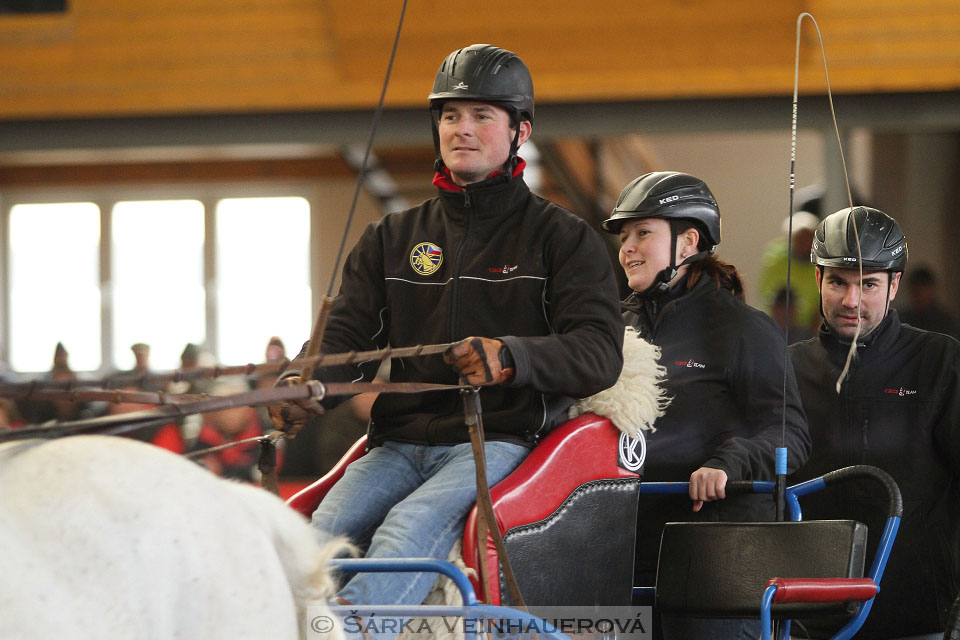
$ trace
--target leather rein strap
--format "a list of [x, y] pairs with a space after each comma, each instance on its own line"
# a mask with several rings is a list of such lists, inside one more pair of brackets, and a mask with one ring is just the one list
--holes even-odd
[[484, 446], [484, 433], [478, 388], [461, 389], [464, 405], [465, 419], [470, 435], [475, 464], [477, 491], [476, 501], [478, 510], [477, 529], [478, 564], [480, 575], [480, 580], [485, 602], [491, 603], [491, 595], [486, 560], [486, 550], [488, 535], [492, 538], [508, 589], [516, 607], [527, 610], [511, 566], [494, 512], [486, 472], [486, 462]]

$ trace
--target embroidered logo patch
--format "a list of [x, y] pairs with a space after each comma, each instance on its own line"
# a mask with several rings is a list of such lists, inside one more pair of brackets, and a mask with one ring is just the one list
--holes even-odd
[[917, 390], [904, 389], [902, 386], [898, 389], [888, 388], [883, 389], [885, 394], [896, 395], [903, 397], [917, 394]]
[[692, 368], [705, 369], [706, 365], [702, 363], [697, 362], [692, 359], [688, 360], [680, 360], [674, 362], [674, 365], [688, 368]]
[[645, 438], [642, 432], [638, 432], [638, 438], [632, 438], [625, 433], [621, 433], [619, 437], [618, 454], [618, 466], [633, 472], [637, 473], [643, 468], [646, 454], [646, 445]]
[[443, 256], [442, 249], [436, 245], [428, 242], [424, 242], [415, 246], [411, 252], [410, 257], [410, 263], [415, 272], [421, 275], [431, 275], [439, 269], [443, 261]]
[[499, 273], [505, 275], [511, 273], [517, 269], [518, 265], [504, 265], [501, 267], [492, 267], [488, 268], [488, 272], [493, 273]]

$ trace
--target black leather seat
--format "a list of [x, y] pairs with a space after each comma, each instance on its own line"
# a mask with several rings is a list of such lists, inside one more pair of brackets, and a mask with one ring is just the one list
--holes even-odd
[[[663, 612], [710, 618], [736, 618], [757, 617], [764, 588], [769, 578], [858, 578], [863, 576], [866, 550], [867, 526], [849, 519], [801, 522], [732, 523], [720, 522], [696, 523], [669, 523], [665, 526], [661, 543], [656, 586], [656, 606]], [[810, 615], [851, 615], [857, 611], [858, 603], [792, 603], [773, 606], [773, 617], [795, 617]]]

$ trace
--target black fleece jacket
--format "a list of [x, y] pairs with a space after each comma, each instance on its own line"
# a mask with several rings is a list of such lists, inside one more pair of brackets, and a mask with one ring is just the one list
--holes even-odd
[[[877, 597], [861, 634], [868, 638], [893, 638], [943, 631], [949, 606], [957, 596], [960, 579], [960, 344], [954, 338], [902, 325], [894, 310], [859, 344], [852, 367], [838, 394], [835, 386], [850, 346], [822, 326], [818, 337], [791, 346], [791, 355], [813, 440], [814, 455], [796, 475], [797, 480], [809, 479], [835, 469], [855, 464], [871, 464], [888, 472], [898, 483], [904, 502], [903, 518]], [[867, 481], [824, 489], [801, 500], [804, 519], [849, 518], [868, 524], [869, 554], [874, 552], [885, 521], [887, 504], [882, 492]]]
[[[516, 373], [510, 384], [482, 388], [480, 393], [487, 440], [505, 440], [531, 446], [563, 419], [574, 398], [589, 396], [614, 384], [622, 368], [623, 327], [612, 268], [600, 236], [577, 216], [530, 192], [520, 173], [508, 181], [502, 174], [462, 190], [438, 175], [439, 196], [406, 211], [389, 215], [369, 225], [346, 261], [339, 296], [334, 300], [323, 343], [324, 353], [452, 342], [471, 336], [498, 337], [507, 344], [515, 362]], [[456, 391], [413, 394], [381, 394], [373, 406], [369, 437], [373, 446], [389, 440], [428, 444], [452, 444], [469, 441], [460, 394]], [[391, 380], [456, 384], [457, 375], [440, 355], [393, 360]], [[326, 368], [315, 373], [320, 380], [372, 380], [377, 365]]]
[[[663, 352], [659, 363], [667, 368], [664, 387], [672, 400], [664, 415], [655, 422], [656, 432], [647, 436], [647, 456], [643, 479], [651, 481], [684, 481], [701, 466], [724, 470], [729, 480], [769, 480], [775, 477], [775, 450], [783, 441], [788, 449], [788, 473], [795, 470], [808, 459], [810, 440], [791, 367], [787, 367], [787, 396], [783, 402], [784, 340], [771, 318], [742, 302], [704, 276], [687, 292], [685, 279], [664, 297], [638, 304], [636, 295], [624, 303], [624, 320]], [[776, 511], [769, 495], [743, 495], [705, 504], [699, 513], [693, 513], [689, 498], [642, 496], [639, 509], [637, 555], [638, 581], [652, 580], [662, 525], [669, 521], [772, 521]], [[782, 411], [786, 410], [786, 430], [782, 431]]]

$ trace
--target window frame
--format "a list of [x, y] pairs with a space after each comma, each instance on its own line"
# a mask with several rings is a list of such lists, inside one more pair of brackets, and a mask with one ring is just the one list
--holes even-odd
[[[334, 252], [342, 231], [342, 214], [335, 212], [324, 215], [323, 210], [332, 211], [340, 202], [331, 205], [326, 201], [339, 190], [338, 186], [300, 179], [269, 181], [226, 181], [211, 183], [187, 182], [176, 184], [115, 184], [18, 186], [0, 189], [0, 312], [0, 361], [8, 362], [10, 339], [10, 275], [9, 226], [11, 208], [19, 204], [42, 204], [76, 202], [90, 202], [99, 207], [101, 228], [100, 243], [101, 339], [101, 364], [99, 370], [79, 372], [88, 375], [102, 376], [114, 371], [117, 365], [113, 361], [113, 299], [110, 284], [112, 277], [112, 216], [114, 204], [124, 201], [179, 200], [188, 199], [200, 201], [204, 209], [203, 283], [206, 294], [206, 338], [201, 346], [214, 353], [218, 352], [218, 312], [216, 298], [216, 205], [220, 200], [229, 198], [302, 197], [310, 206], [309, 279], [311, 287], [311, 314], [315, 316], [319, 308], [319, 301], [327, 287], [326, 279], [320, 278], [320, 273], [333, 258], [324, 254], [330, 252], [331, 238], [335, 237]], [[28, 379], [47, 371], [14, 371], [18, 375]], [[325, 234], [320, 231], [326, 225], [333, 225], [334, 234]], [[288, 345], [288, 350], [298, 351], [300, 345]], [[350, 236], [355, 239], [359, 233], [353, 228]]]

